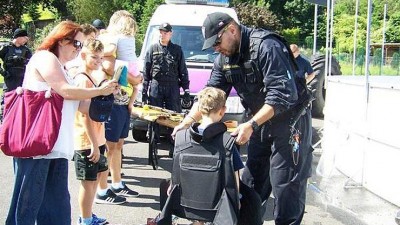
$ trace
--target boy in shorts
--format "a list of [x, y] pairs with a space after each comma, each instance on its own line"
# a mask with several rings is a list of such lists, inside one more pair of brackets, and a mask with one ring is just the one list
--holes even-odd
[[[78, 224], [83, 225], [97, 225], [107, 223], [105, 219], [99, 218], [92, 212], [92, 207], [96, 192], [99, 175], [108, 176], [103, 173], [108, 173], [108, 166], [107, 159], [103, 156], [106, 149], [105, 128], [104, 123], [98, 122], [91, 120], [88, 114], [88, 109], [90, 104], [90, 100], [80, 101], [79, 109], [76, 113], [75, 117], [74, 132], [74, 140], [75, 152], [74, 159], [77, 179], [81, 181], [78, 200], [80, 209], [80, 215], [78, 220]], [[84, 42], [84, 46], [81, 51], [80, 55], [82, 59], [82, 63], [74, 77], [77, 86], [90, 88], [98, 85], [95, 73], [100, 67], [102, 62], [104, 45], [99, 40], [89, 39]]]

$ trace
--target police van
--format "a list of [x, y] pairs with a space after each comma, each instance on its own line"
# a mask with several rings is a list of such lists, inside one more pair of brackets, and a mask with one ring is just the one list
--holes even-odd
[[[228, 0], [166, 0], [164, 4], [160, 5], [155, 11], [150, 20], [139, 57], [138, 56], [140, 68], [143, 68], [143, 64], [146, 53], [151, 45], [159, 40], [159, 32], [158, 28], [161, 23], [167, 22], [171, 24], [173, 32], [172, 38], [172, 42], [181, 46], [184, 54], [189, 75], [191, 96], [193, 98], [205, 85], [210, 76], [211, 71], [215, 57], [218, 55], [212, 48], [204, 51], [202, 49], [204, 39], [202, 33], [202, 25], [207, 15], [214, 12], [223, 12], [228, 14], [238, 22], [237, 15], [233, 8], [228, 8]], [[231, 120], [242, 121], [244, 113], [244, 109], [241, 104], [239, 98], [233, 89], [227, 101], [227, 112], [224, 120]], [[135, 119], [132, 124], [132, 133], [134, 138], [138, 141], [146, 141], [147, 122], [139, 119]], [[183, 109], [190, 109], [192, 105], [186, 105], [181, 101]]]

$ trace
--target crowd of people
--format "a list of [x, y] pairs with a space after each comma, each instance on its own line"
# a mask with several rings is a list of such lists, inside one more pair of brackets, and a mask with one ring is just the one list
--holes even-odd
[[[165, 22], [159, 26], [160, 36], [159, 42], [150, 47], [146, 55], [144, 68], [138, 68], [135, 46], [136, 21], [132, 14], [124, 10], [113, 13], [107, 26], [98, 18], [91, 24], [80, 25], [70, 21], [62, 21], [46, 37], [33, 55], [24, 45], [28, 40], [26, 30], [17, 29], [14, 33], [12, 50], [17, 56], [18, 66], [8, 66], [9, 50], [0, 49], [0, 56], [4, 63], [5, 92], [20, 86], [33, 91], [52, 89], [63, 97], [62, 121], [57, 142], [50, 154], [31, 158], [14, 158], [15, 185], [6, 224], [11, 225], [29, 224], [33, 225], [72, 224], [70, 198], [68, 187], [68, 161], [74, 159], [76, 178], [80, 181], [79, 200], [80, 214], [77, 224], [86, 225], [106, 224], [107, 220], [96, 215], [92, 208], [94, 202], [104, 204], [123, 204], [127, 197], [136, 197], [140, 195], [122, 181], [121, 172], [122, 152], [124, 140], [128, 135], [131, 112], [138, 92], [137, 85], [144, 82], [143, 100], [149, 100], [150, 104], [180, 111], [179, 92], [182, 87], [186, 98], [190, 97], [188, 73], [181, 47], [171, 42], [173, 26]], [[232, 88], [236, 89], [251, 119], [240, 124], [230, 135], [235, 138], [236, 145], [229, 148], [233, 153], [233, 189], [237, 190], [238, 201], [232, 201], [233, 209], [248, 210], [246, 200], [250, 195], [242, 195], [242, 185], [254, 191], [259, 201], [251, 201], [258, 206], [253, 219], [241, 224], [261, 224], [265, 203], [272, 192], [274, 196], [274, 218], [276, 224], [300, 224], [305, 211], [305, 195], [307, 179], [310, 175], [312, 157], [311, 136], [311, 120], [306, 83], [313, 78], [313, 71], [299, 57], [299, 51], [296, 45], [289, 46], [283, 38], [267, 30], [249, 28], [239, 24], [226, 13], [213, 13], [208, 15], [203, 24], [204, 49], [212, 48], [220, 53], [216, 59], [208, 82], [204, 90], [200, 92], [190, 112], [172, 132], [172, 136], [181, 142], [194, 143], [215, 143], [210, 146], [204, 145], [202, 150], [214, 149], [222, 141], [221, 134], [226, 131], [225, 125], [220, 122], [225, 112], [225, 101]], [[96, 96], [114, 94], [114, 101], [110, 116], [104, 123], [95, 121], [89, 116], [90, 99]], [[172, 174], [172, 181], [165, 195], [171, 195], [173, 188], [191, 188], [176, 181], [175, 168]], [[247, 145], [248, 158], [244, 166], [236, 149], [239, 145]], [[232, 218], [232, 222], [218, 223], [229, 225], [244, 220]], [[194, 224], [203, 224], [210, 221], [195, 219]], [[191, 138], [184, 138], [183, 130], [191, 133]], [[244, 213], [237, 212], [231, 215], [242, 217]], [[179, 163], [174, 159], [174, 167], [181, 167]], [[111, 185], [107, 181], [109, 172], [111, 176]]]

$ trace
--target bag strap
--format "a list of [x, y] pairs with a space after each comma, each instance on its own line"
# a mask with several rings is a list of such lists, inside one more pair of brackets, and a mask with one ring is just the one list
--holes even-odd
[[[82, 74], [86, 76], [92, 83], [95, 87], [98, 87], [94, 82], [89, 75], [84, 72], [80, 72], [76, 74], [75, 77], [78, 75]], [[102, 83], [102, 82], [106, 81], [104, 79], [99, 85], [99, 87]]]
[[229, 132], [225, 132], [223, 135], [223, 144], [226, 151], [225, 152], [224, 172], [225, 182], [225, 189], [227, 193], [229, 199], [232, 205], [236, 215], [237, 217], [239, 214], [239, 209], [238, 207], [239, 203], [239, 199], [238, 190], [236, 186], [236, 183], [234, 177], [232, 180], [232, 176], [235, 172], [233, 168], [232, 149], [236, 139], [236, 137], [232, 136]]

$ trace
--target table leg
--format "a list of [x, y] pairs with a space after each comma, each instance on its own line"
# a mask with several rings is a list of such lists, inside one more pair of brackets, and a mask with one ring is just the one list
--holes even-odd
[[155, 136], [155, 122], [150, 122], [149, 131], [149, 145], [148, 160], [148, 164], [152, 166], [154, 170], [157, 170], [158, 166], [158, 155], [157, 142]]

